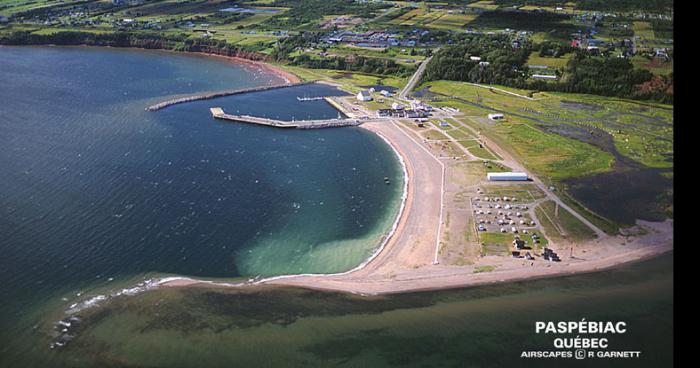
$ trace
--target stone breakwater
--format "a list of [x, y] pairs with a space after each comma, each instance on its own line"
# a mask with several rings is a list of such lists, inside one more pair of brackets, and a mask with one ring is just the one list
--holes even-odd
[[287, 128], [308, 129], [325, 128], [349, 126], [356, 126], [362, 124], [363, 121], [356, 119], [331, 119], [309, 120], [284, 121], [260, 117], [245, 115], [226, 114], [223, 109], [219, 107], [212, 107], [210, 110], [213, 118], [219, 119], [273, 127], [280, 128]]
[[157, 111], [172, 105], [189, 102], [200, 100], [204, 100], [239, 94], [265, 91], [275, 89], [286, 88], [310, 84], [314, 82], [303, 82], [299, 83], [291, 83], [279, 85], [275, 85], [231, 90], [212, 92], [192, 95], [174, 98], [151, 105], [145, 108], [146, 111]]

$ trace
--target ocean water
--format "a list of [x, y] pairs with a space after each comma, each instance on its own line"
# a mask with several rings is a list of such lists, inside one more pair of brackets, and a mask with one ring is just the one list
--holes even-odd
[[128, 286], [148, 275], [167, 274], [223, 278], [308, 272], [337, 272], [351, 269], [370, 256], [394, 222], [400, 204], [403, 176], [396, 154], [380, 138], [360, 127], [310, 130], [282, 130], [211, 119], [208, 107], [221, 106], [227, 111], [290, 119], [337, 117], [337, 111], [323, 101], [298, 102], [296, 96], [335, 95], [343, 93], [325, 85], [311, 85], [177, 105], [155, 112], [145, 112], [144, 107], [173, 95], [256, 86], [279, 82], [277, 77], [250, 66], [236, 65], [221, 59], [162, 52], [92, 48], [4, 47], [0, 49], [0, 272], [0, 356], [31, 346], [31, 331], [44, 313], [61, 309], [99, 291]]
[[[657, 258], [595, 273], [481, 286], [472, 288], [368, 297], [349, 294], [270, 286], [241, 289], [175, 288], [159, 289], [121, 298], [81, 313], [78, 326], [73, 328], [74, 339], [61, 349], [46, 349], [57, 313], [49, 313], [31, 334], [40, 343], [27, 348], [22, 356], [11, 350], [6, 360], [10, 366], [97, 367], [516, 367], [670, 367], [673, 361], [673, 254], [667, 254]], [[590, 352], [633, 351], [641, 353], [638, 358], [537, 359], [521, 357], [524, 351], [557, 351], [553, 341], [560, 337], [579, 337], [608, 338], [608, 349], [586, 349]], [[547, 334], [535, 332], [536, 322], [577, 322], [583, 320], [597, 322], [626, 322], [626, 331], [621, 334]]]

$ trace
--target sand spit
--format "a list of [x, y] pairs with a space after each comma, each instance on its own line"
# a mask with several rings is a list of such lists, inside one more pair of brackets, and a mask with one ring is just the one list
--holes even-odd
[[[372, 295], [475, 286], [492, 283], [592, 272], [659, 255], [673, 249], [673, 219], [658, 223], [639, 221], [637, 225], [647, 233], [638, 237], [608, 236], [573, 246], [570, 251], [568, 247], [558, 247], [563, 262], [551, 262], [539, 260], [534, 263], [521, 259], [499, 256], [486, 256], [473, 265], [457, 266], [433, 264], [437, 231], [435, 224], [439, 222], [441, 183], [441, 166], [421, 144], [414, 139], [396, 123], [364, 123], [362, 127], [378, 134], [397, 151], [402, 160], [407, 177], [404, 205], [393, 232], [382, 247], [366, 262], [350, 271], [334, 274], [285, 275], [240, 283], [219, 283], [188, 278], [176, 278], [158, 285], [168, 287], [200, 285], [231, 287], [239, 287], [247, 285], [273, 284]], [[475, 272], [476, 267], [487, 264], [495, 267], [492, 272]]]

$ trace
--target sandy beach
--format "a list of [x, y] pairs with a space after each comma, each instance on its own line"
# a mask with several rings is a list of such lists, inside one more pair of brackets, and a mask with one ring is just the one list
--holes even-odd
[[[536, 177], [531, 180], [547, 198], [571, 213], [595, 233], [595, 239], [585, 242], [549, 244], [561, 256], [561, 262], [533, 261], [505, 256], [481, 255], [459, 265], [440, 262], [440, 250], [447, 243], [448, 221], [443, 216], [449, 206], [453, 211], [453, 216], [466, 217], [472, 215], [462, 209], [455, 211], [455, 196], [446, 197], [446, 185], [461, 187], [453, 182], [447, 183], [446, 177], [453, 176], [460, 170], [451, 160], [457, 157], [442, 157], [442, 151], [397, 119], [366, 123], [359, 126], [380, 136], [398, 155], [404, 171], [406, 185], [401, 209], [392, 230], [370, 258], [353, 269], [342, 273], [285, 275], [239, 283], [222, 283], [185, 278], [173, 278], [160, 282], [159, 286], [215, 285], [225, 287], [239, 287], [247, 285], [271, 284], [366, 294], [380, 294], [472, 286], [490, 283], [559, 276], [585, 272], [591, 272], [655, 256], [673, 250], [673, 220], [657, 223], [638, 221], [637, 226], [640, 236], [609, 236], [563, 202]], [[516, 159], [493, 143], [482, 137], [483, 141], [502, 158], [499, 162], [514, 170], [527, 171]], [[358, 109], [368, 116], [373, 116], [373, 112], [350, 101], [337, 100], [339, 107], [350, 112]], [[264, 63], [245, 61], [266, 68], [289, 81], [298, 81], [291, 74]], [[472, 252], [480, 247], [473, 241]], [[412, 79], [419, 77], [420, 67]], [[466, 225], [466, 221], [460, 219], [452, 222], [461, 222]], [[475, 157], [467, 153], [473, 162]], [[228, 57], [237, 62], [244, 61]], [[320, 81], [330, 85], [335, 83]]]
[[[445, 225], [440, 221], [443, 164], [399, 122], [371, 122], [360, 126], [379, 135], [387, 141], [401, 157], [407, 176], [406, 199], [393, 234], [379, 251], [365, 263], [350, 271], [336, 274], [285, 275], [242, 283], [223, 283], [185, 278], [172, 278], [160, 284], [165, 287], [178, 287], [195, 285], [229, 287], [243, 287], [247, 285], [272, 284], [372, 295], [475, 286], [492, 283], [568, 275], [577, 273], [592, 272], [659, 255], [673, 250], [673, 220], [657, 223], [639, 221], [638, 227], [644, 229], [645, 234], [637, 237], [607, 236], [576, 245], [574, 251], [563, 245], [557, 251], [561, 253], [562, 262], [538, 261], [534, 263], [521, 259], [499, 256], [484, 256], [474, 264], [461, 266], [434, 264], [439, 240], [439, 228]], [[494, 266], [494, 270], [489, 272], [477, 272], [478, 267], [484, 265]]]
[[200, 54], [213, 57], [222, 58], [226, 59], [232, 62], [239, 64], [244, 64], [256, 67], [266, 72], [271, 73], [281, 78], [288, 84], [301, 83], [302, 81], [299, 77], [278, 67], [271, 64], [265, 62], [252, 60], [238, 57], [228, 56], [216, 54], [206, 53], [198, 53]]

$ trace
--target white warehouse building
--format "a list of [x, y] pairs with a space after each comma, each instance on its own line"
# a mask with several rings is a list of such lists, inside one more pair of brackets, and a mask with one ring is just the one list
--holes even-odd
[[489, 181], [528, 181], [529, 179], [527, 174], [523, 172], [491, 172], [486, 174]]

